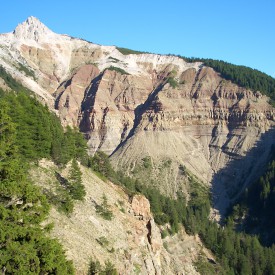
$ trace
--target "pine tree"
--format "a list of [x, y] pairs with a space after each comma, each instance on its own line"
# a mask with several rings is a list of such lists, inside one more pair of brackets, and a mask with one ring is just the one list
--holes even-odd
[[70, 193], [73, 199], [78, 200], [83, 200], [86, 194], [84, 185], [82, 183], [82, 174], [79, 167], [77, 162], [75, 158], [72, 161], [71, 167], [69, 173], [69, 187]]
[[16, 141], [15, 126], [8, 114], [8, 106], [2, 103], [0, 107], [0, 270], [5, 274], [74, 274], [72, 263], [67, 261], [60, 245], [55, 241], [45, 237], [40, 222], [44, 220], [49, 210], [49, 206], [46, 200], [37, 187], [27, 180], [27, 172], [26, 167], [22, 165], [23, 161], [21, 160]]

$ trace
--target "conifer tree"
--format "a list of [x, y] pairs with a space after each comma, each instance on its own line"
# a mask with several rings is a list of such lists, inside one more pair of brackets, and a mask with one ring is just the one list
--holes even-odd
[[44, 196], [40, 193], [38, 188], [33, 184], [27, 180], [27, 172], [26, 167], [22, 165], [23, 162], [20, 157], [16, 143], [15, 126], [8, 114], [8, 105], [4, 103], [0, 107], [0, 269], [3, 274], [74, 274], [72, 263], [66, 260], [64, 253], [59, 243], [44, 236], [44, 232], [39, 223], [43, 221], [48, 213], [49, 206]]
[[70, 193], [73, 199], [78, 200], [83, 200], [86, 194], [84, 185], [82, 183], [82, 174], [80, 170], [79, 166], [75, 158], [72, 161], [71, 167], [69, 173], [69, 187]]

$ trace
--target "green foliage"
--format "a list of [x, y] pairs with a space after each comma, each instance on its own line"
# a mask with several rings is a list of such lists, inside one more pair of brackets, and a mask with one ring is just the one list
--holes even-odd
[[168, 82], [170, 86], [174, 89], [178, 87], [179, 85], [178, 81], [177, 80], [176, 81], [174, 77], [170, 76], [169, 76], [166, 81], [167, 81], [167, 84]]
[[70, 168], [68, 182], [69, 180], [68, 188], [70, 192], [71, 197], [76, 200], [83, 200], [86, 194], [84, 185], [82, 183], [82, 174], [79, 167], [77, 162], [75, 158], [73, 160]]
[[113, 264], [108, 260], [105, 262], [105, 266], [103, 266], [98, 262], [100, 261], [96, 260], [95, 261], [91, 259], [90, 262], [89, 268], [88, 275], [118, 275], [118, 272]]
[[134, 264], [134, 273], [137, 274], [141, 274], [141, 266], [139, 264], [135, 263]]
[[106, 237], [102, 236], [100, 237], [98, 238], [100, 239], [97, 239], [98, 242], [101, 246], [106, 247], [109, 245], [109, 242]]
[[87, 149], [87, 145], [86, 141], [83, 136], [76, 128], [72, 129], [69, 125], [66, 129], [65, 133], [61, 133], [63, 134], [52, 141], [51, 153], [52, 157], [58, 165], [59, 164], [65, 164], [69, 161], [74, 158], [80, 160], [82, 164], [86, 164], [88, 162]]
[[172, 163], [171, 159], [168, 159], [163, 162], [163, 167], [166, 168], [170, 168]]
[[17, 94], [10, 93], [0, 98], [0, 109], [4, 105], [8, 105], [8, 114], [16, 126], [16, 144], [22, 157], [29, 161], [37, 160], [41, 158], [53, 158], [56, 163], [60, 164], [64, 164], [73, 158], [78, 158], [83, 162], [87, 161], [86, 147], [86, 142], [81, 134], [75, 129], [67, 128], [65, 134], [60, 122], [56, 116], [49, 111], [47, 107], [40, 104], [37, 100], [22, 93]]
[[46, 217], [49, 210], [49, 206], [45, 197], [41, 194], [39, 189], [31, 182], [27, 178], [27, 166], [25, 165], [17, 145], [16, 126], [9, 115], [9, 105], [5, 102], [1, 102], [0, 115], [0, 214], [0, 268], [3, 274], [74, 274], [72, 263], [67, 261], [63, 250], [58, 242], [45, 237], [45, 231], [41, 228], [40, 224]]
[[[179, 227], [178, 223], [183, 222], [186, 212], [186, 201], [182, 194], [178, 193], [178, 199], [174, 200], [161, 194], [157, 189], [148, 187], [142, 184], [137, 180], [133, 179], [129, 177], [125, 177], [122, 172], [115, 172], [112, 167], [109, 160], [108, 156], [102, 152], [97, 152], [93, 157], [89, 159], [89, 166], [95, 171], [100, 174], [109, 179], [113, 182], [120, 185], [125, 186], [126, 192], [130, 195], [134, 193], [139, 192], [143, 194], [150, 200], [151, 208], [155, 218], [155, 221], [159, 224], [164, 224], [169, 222], [171, 225], [171, 233], [174, 233], [178, 231]], [[145, 157], [143, 160], [144, 167], [148, 169], [152, 166], [150, 157]], [[106, 207], [107, 203], [103, 203], [106, 205], [101, 205], [97, 207], [98, 211], [102, 212], [102, 209], [109, 209]]]
[[82, 174], [77, 162], [74, 158], [69, 168], [68, 178], [63, 177], [59, 172], [59, 170], [53, 171], [55, 176], [56, 180], [51, 180], [49, 187], [43, 188], [43, 192], [46, 196], [49, 202], [57, 208], [61, 212], [69, 216], [73, 212], [75, 200], [83, 200], [86, 193], [84, 186], [82, 183]]
[[107, 198], [105, 194], [103, 194], [102, 198], [102, 202], [101, 204], [96, 206], [96, 212], [106, 220], [112, 220], [113, 216], [112, 211], [110, 209], [110, 205], [108, 203]]
[[[198, 233], [203, 241], [206, 247], [211, 250], [222, 267], [224, 274], [275, 274], [274, 261], [267, 262], [267, 259], [275, 256], [275, 249], [263, 248], [256, 237], [236, 232], [234, 229], [232, 220], [230, 218], [225, 226], [220, 227], [214, 222], [209, 221], [208, 216], [209, 216], [210, 202], [204, 192], [199, 191], [195, 195], [193, 192], [192, 198], [187, 207], [187, 217], [184, 223], [186, 229], [189, 234], [193, 234]], [[208, 274], [206, 270], [211, 270], [208, 265], [202, 264], [199, 269], [205, 268], [204, 274]], [[256, 270], [262, 270], [260, 273]]]
[[99, 274], [99, 273], [101, 270], [101, 266], [99, 261], [97, 260], [95, 261], [91, 259], [89, 265], [88, 275], [94, 275]]
[[166, 80], [166, 83], [170, 83], [168, 84], [174, 89], [178, 87], [179, 85], [178, 81], [175, 78], [175, 77], [177, 73], [177, 71], [176, 70], [172, 70], [169, 74]]
[[100, 177], [104, 180], [107, 178], [111, 179], [109, 180], [114, 180], [114, 182], [116, 181], [115, 176], [116, 173], [115, 172], [111, 165], [110, 161], [108, 157], [104, 152], [98, 151], [94, 154], [94, 156], [89, 158], [88, 161], [88, 167], [90, 167], [93, 171], [97, 172]]
[[165, 229], [161, 231], [161, 235], [162, 239], [166, 238], [169, 234], [168, 230], [166, 229]]
[[[75, 130], [69, 128], [64, 132], [58, 118], [34, 98], [30, 97], [25, 93], [11, 93], [5, 94], [1, 92], [0, 103], [0, 217], [0, 270], [5, 270], [5, 274], [74, 274], [72, 263], [67, 261], [61, 246], [55, 241], [44, 236], [50, 228], [41, 229], [40, 224], [47, 216], [49, 209], [49, 205], [46, 198], [34, 184], [27, 179], [28, 162], [37, 160], [43, 157], [54, 158], [56, 162], [62, 164], [73, 158], [85, 159], [86, 143], [81, 134]], [[45, 193], [48, 199], [55, 202], [62, 211], [69, 213], [73, 211], [73, 200], [62, 186], [58, 195]], [[1, 74], [10, 87], [16, 90], [22, 89], [9, 75]], [[71, 185], [71, 190], [74, 197], [81, 198], [83, 194], [83, 188], [74, 188], [76, 185]], [[72, 173], [72, 183], [76, 179]]]
[[18, 65], [19, 72], [20, 71], [24, 72], [26, 76], [30, 76], [31, 77], [35, 80], [35, 75], [33, 71], [27, 68], [27, 67], [20, 63], [16, 64]]
[[[144, 194], [150, 201], [152, 211], [156, 222], [161, 225], [169, 223], [170, 227], [169, 233], [174, 235], [179, 229], [179, 224], [182, 223], [189, 234], [198, 234], [208, 249], [210, 249], [215, 256], [217, 263], [201, 259], [197, 264], [198, 271], [202, 274], [275, 274], [275, 249], [263, 247], [260, 243], [257, 237], [248, 235], [243, 233], [239, 233], [234, 230], [233, 223], [231, 219], [222, 227], [218, 226], [215, 222], [209, 221], [210, 204], [210, 194], [207, 188], [202, 186], [198, 181], [185, 167], [181, 166], [181, 170], [189, 178], [191, 190], [190, 195], [190, 199], [187, 203], [183, 195], [179, 192], [176, 199], [169, 198], [161, 194], [156, 188], [148, 187], [136, 180], [124, 176], [122, 172], [115, 172], [112, 168], [105, 154], [101, 153], [94, 158], [90, 160], [91, 167], [99, 172], [103, 172], [105, 176], [114, 182], [125, 187], [129, 195], [131, 195], [137, 192]], [[271, 193], [271, 185], [262, 183], [262, 192], [258, 192], [258, 196], [263, 199], [269, 197]], [[269, 179], [275, 174], [268, 172]], [[163, 237], [168, 233], [169, 232], [163, 232]], [[107, 167], [103, 168], [106, 163]]]
[[253, 91], [260, 91], [271, 98], [271, 104], [275, 107], [275, 79], [268, 75], [255, 69], [244, 66], [235, 65], [230, 63], [219, 60], [207, 59], [193, 58], [189, 58], [178, 56], [189, 62], [194, 62], [198, 61], [201, 62], [206, 66], [212, 67], [216, 71], [221, 74], [222, 77], [233, 82], [238, 85], [245, 88], [250, 89]]
[[124, 55], [135, 54], [141, 54], [146, 53], [148, 52], [137, 51], [125, 48], [120, 47], [116, 47], [117, 50]]
[[108, 68], [107, 69], [111, 71], [115, 71], [123, 75], [129, 75], [129, 73], [128, 73], [123, 69], [117, 67], [111, 66]]
[[104, 275], [118, 275], [118, 274], [117, 270], [116, 270], [114, 265], [108, 260], [105, 263], [105, 267], [101, 274]]
[[152, 162], [150, 157], [148, 156], [146, 157], [145, 157], [142, 159], [144, 168], [147, 169], [153, 168], [152, 167]]
[[206, 259], [205, 255], [203, 256], [200, 255], [195, 263], [196, 270], [201, 274], [207, 275], [220, 274], [227, 274], [223, 272], [219, 265], [211, 263], [211, 261]]
[[18, 82], [8, 73], [6, 71], [1, 65], [0, 67], [0, 76], [11, 89], [16, 92], [23, 92], [29, 94], [32, 92], [26, 88], [21, 84]]
[[58, 196], [55, 196], [55, 201], [51, 201], [52, 203], [58, 206], [58, 210], [69, 216], [73, 211], [74, 207], [74, 203], [72, 199], [68, 194], [64, 192], [62, 197]]
[[[241, 225], [246, 232], [251, 233], [253, 232], [259, 234], [261, 240], [263, 244], [270, 245], [275, 244], [275, 218], [274, 214], [275, 196], [275, 155], [273, 151], [273, 159], [267, 166], [266, 170], [262, 176], [257, 180], [244, 192], [243, 196], [239, 199], [238, 204], [232, 207], [231, 216], [237, 224]], [[241, 217], [245, 217], [244, 219]]]

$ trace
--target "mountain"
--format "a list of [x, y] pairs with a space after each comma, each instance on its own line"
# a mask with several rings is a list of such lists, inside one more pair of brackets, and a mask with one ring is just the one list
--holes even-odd
[[[237, 274], [275, 274], [274, 249], [261, 246], [257, 238], [234, 232], [231, 222], [226, 226], [220, 227], [214, 222], [209, 220], [210, 200], [208, 190], [201, 185], [195, 177], [188, 173], [192, 185], [188, 202], [179, 192], [176, 199], [161, 194], [157, 188], [143, 186], [139, 181], [126, 177], [121, 173], [117, 173], [112, 169], [108, 156], [98, 151], [92, 158], [86, 155], [86, 145], [81, 134], [74, 129], [67, 127], [65, 132], [56, 116], [27, 92], [18, 92], [0, 93], [0, 156], [1, 160], [0, 171], [0, 217], [1, 231], [0, 268], [6, 274], [45, 273], [74, 274], [72, 262], [65, 259], [65, 252], [57, 241], [48, 237], [56, 237], [66, 249], [66, 257], [72, 260], [78, 274], [82, 274], [90, 267], [90, 275], [101, 269], [104, 274], [116, 273], [118, 269], [120, 273], [169, 274], [181, 273], [186, 274], [227, 274], [233, 272]], [[272, 193], [270, 188], [271, 170], [263, 182], [258, 203], [272, 209]], [[20, 87], [12, 78], [0, 72], [12, 87]], [[86, 166], [80, 166], [76, 159]], [[141, 193], [150, 200], [151, 206], [145, 197]], [[150, 163], [146, 161], [146, 168]]]
[[63, 125], [77, 126], [87, 137], [90, 154], [100, 149], [110, 155], [113, 165], [119, 170], [123, 170], [133, 177], [140, 178], [146, 183], [152, 185], [174, 197], [179, 189], [188, 195], [190, 188], [187, 171], [192, 173], [206, 186], [211, 186], [214, 196], [214, 206], [223, 215], [230, 200], [234, 199], [259, 172], [267, 160], [269, 152], [274, 141], [274, 109], [269, 103], [269, 98], [261, 91], [255, 91], [239, 86], [224, 78], [212, 68], [206, 66], [201, 62], [187, 62], [180, 57], [134, 52], [113, 46], [102, 46], [69, 36], [54, 33], [34, 17], [30, 17], [12, 32], [0, 35], [0, 63], [3, 68], [26, 87], [33, 91], [59, 115]]
[[[153, 274], [186, 272], [190, 274], [197, 274], [194, 264], [203, 245], [197, 236], [188, 236], [183, 229], [173, 238], [168, 236], [162, 241], [160, 229], [156, 224], [150, 209], [150, 202], [142, 194], [128, 194], [124, 188], [107, 181], [104, 176], [91, 170], [91, 167], [80, 166], [76, 159], [85, 163], [85, 143], [81, 134], [69, 128], [64, 133], [60, 121], [48, 109], [26, 93], [12, 93], [0, 94], [0, 156], [1, 160], [0, 171], [0, 226], [1, 230], [0, 251], [0, 268], [3, 274], [34, 274], [49, 273], [74, 275], [74, 268], [78, 274], [86, 274], [91, 260], [109, 263], [106, 268], [115, 264], [115, 268], [122, 274], [132, 274], [138, 272], [145, 274]], [[56, 238], [62, 243], [66, 250], [66, 257], [62, 245], [48, 236]], [[185, 258], [185, 266], [181, 265], [182, 254]], [[204, 249], [205, 253], [212, 259], [211, 253]], [[176, 248], [177, 254], [172, 248]]]
[[[0, 268], [5, 274], [44, 273], [73, 274], [73, 264], [77, 274], [85, 274], [90, 266], [90, 275], [100, 269], [105, 274], [137, 274], [271, 274], [275, 274], [274, 249], [262, 246], [260, 240], [272, 245], [274, 232], [264, 227], [273, 225], [272, 210], [274, 199], [274, 163], [267, 164], [274, 156], [274, 84], [264, 74], [220, 61], [188, 59], [176, 56], [143, 53], [122, 48], [103, 46], [69, 36], [54, 33], [34, 17], [30, 17], [11, 33], [0, 35], [0, 190], [0, 215], [1, 231]], [[232, 214], [218, 225], [215, 221], [226, 215], [226, 208], [232, 203]], [[250, 233], [262, 234], [263, 239], [236, 231], [243, 228]], [[66, 250], [55, 240], [49, 237], [57, 238]], [[87, 143], [78, 129], [85, 135]]]

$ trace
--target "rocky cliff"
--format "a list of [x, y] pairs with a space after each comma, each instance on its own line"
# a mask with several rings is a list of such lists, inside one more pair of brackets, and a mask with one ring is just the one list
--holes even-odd
[[[203, 246], [198, 236], [188, 236], [182, 228], [179, 234], [162, 239], [159, 228], [155, 223], [151, 213], [149, 201], [143, 195], [135, 195], [129, 198], [122, 188], [115, 185], [101, 180], [89, 169], [82, 167], [82, 179], [86, 192], [85, 201], [76, 203], [73, 213], [68, 216], [59, 212], [56, 208], [52, 208], [48, 222], [54, 222], [54, 227], [50, 235], [59, 239], [66, 250], [67, 257], [72, 260], [78, 274], [87, 274], [90, 260], [97, 260], [102, 264], [107, 261], [113, 263], [120, 274], [199, 274], [194, 267], [194, 262], [202, 255], [206, 260], [213, 259], [211, 255]], [[46, 192], [52, 192], [56, 186], [61, 186], [56, 177], [56, 172], [66, 178], [68, 171], [68, 167], [62, 170], [47, 160], [41, 160], [38, 165], [31, 170], [31, 178]], [[112, 215], [112, 220], [104, 219], [96, 210], [96, 206], [101, 204], [104, 195]]]
[[196, 175], [202, 183], [211, 186], [215, 197], [215, 205], [222, 213], [225, 209], [225, 202], [235, 197], [246, 185], [249, 179], [254, 177], [261, 166], [267, 159], [269, 150], [274, 143], [274, 110], [268, 103], [268, 99], [259, 92], [254, 92], [240, 87], [224, 79], [211, 68], [203, 66], [201, 62], [189, 63], [178, 57], [150, 54], [135, 54], [125, 55], [115, 47], [103, 46], [52, 32], [36, 18], [30, 17], [16, 28], [14, 32], [0, 35], [0, 63], [10, 74], [36, 93], [52, 108], [56, 110], [64, 125], [78, 126], [87, 138], [90, 152], [102, 150], [109, 154], [115, 167], [141, 179], [148, 184], [152, 184], [174, 196], [179, 189], [188, 193], [188, 171]]

